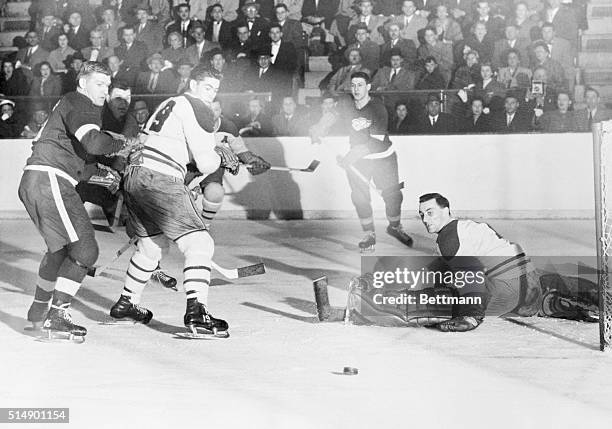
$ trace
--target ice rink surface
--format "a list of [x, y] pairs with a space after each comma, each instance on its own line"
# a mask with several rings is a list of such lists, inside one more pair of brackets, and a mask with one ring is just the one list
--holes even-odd
[[[317, 322], [311, 279], [328, 275], [332, 304], [342, 307], [350, 277], [359, 273], [360, 260], [356, 244], [361, 234], [356, 220], [298, 221], [215, 220], [216, 262], [230, 268], [263, 261], [268, 269], [265, 275], [232, 281], [216, 278], [210, 291], [210, 312], [230, 322], [230, 339], [195, 341], [175, 338], [173, 334], [184, 330], [185, 295], [152, 284], [145, 289], [142, 304], [154, 311], [151, 325], [121, 326], [101, 325], [122, 290], [122, 280], [131, 252], [126, 253], [104, 277], [87, 278], [72, 308], [73, 319], [90, 330], [84, 344], [41, 343], [25, 332], [25, 316], [34, 292], [37, 270], [44, 246], [31, 221], [7, 220], [0, 222], [0, 407], [70, 407], [70, 428], [315, 428], [544, 428], [609, 427], [612, 422], [612, 356], [598, 351], [598, 325], [532, 317], [515, 322], [488, 317], [478, 330], [461, 334], [443, 333], [422, 328], [381, 328]], [[522, 245], [529, 255], [594, 255], [593, 220], [487, 220], [503, 236]], [[431, 255], [436, 244], [415, 218], [403, 223], [415, 238], [415, 249], [404, 249], [384, 233], [384, 222], [378, 222], [379, 240], [376, 254]], [[96, 233], [101, 248], [100, 265], [128, 240], [122, 230], [114, 234]], [[173, 276], [182, 277], [182, 258], [175, 247], [162, 264]], [[357, 376], [339, 375], [345, 365], [360, 369]]]

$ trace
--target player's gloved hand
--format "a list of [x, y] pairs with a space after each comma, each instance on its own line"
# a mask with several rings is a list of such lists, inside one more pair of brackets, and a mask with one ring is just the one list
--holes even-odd
[[89, 178], [88, 183], [105, 187], [111, 194], [115, 194], [119, 190], [121, 179], [121, 175], [110, 167], [100, 164], [98, 164], [97, 172]]
[[216, 146], [215, 150], [220, 157], [221, 158], [221, 162], [220, 166], [225, 169], [229, 171], [232, 175], [237, 175], [239, 171], [240, 162], [237, 156], [229, 149], [220, 146]]
[[248, 166], [247, 168], [252, 175], [257, 175], [265, 172], [270, 169], [271, 165], [269, 163], [259, 156], [254, 154], [250, 151], [245, 151], [247, 152], [242, 152], [237, 155], [239, 160], [244, 164]]
[[196, 178], [202, 176], [202, 173], [199, 171], [194, 163], [190, 162], [186, 167], [187, 167], [187, 173], [186, 173], [184, 182], [186, 186], [190, 186], [188, 185]]
[[357, 145], [352, 147], [347, 154], [343, 157], [338, 159], [338, 162], [341, 167], [345, 169], [356, 162], [360, 159], [369, 154], [369, 151], [366, 145], [360, 144], [362, 145]]

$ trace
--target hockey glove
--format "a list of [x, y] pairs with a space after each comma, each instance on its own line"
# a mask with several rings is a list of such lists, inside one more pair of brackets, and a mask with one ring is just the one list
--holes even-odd
[[254, 154], [250, 151], [246, 151], [238, 154], [237, 156], [240, 161], [244, 164], [248, 166], [248, 169], [252, 175], [257, 175], [265, 172], [270, 169], [271, 165], [269, 163], [259, 156]]
[[96, 173], [88, 179], [88, 183], [104, 187], [112, 194], [115, 194], [119, 189], [120, 184], [121, 180], [121, 176], [115, 171], [109, 167], [105, 166], [101, 164], [98, 164], [98, 168]]
[[238, 157], [229, 149], [220, 146], [216, 146], [215, 150], [220, 157], [221, 161], [220, 166], [225, 169], [229, 171], [232, 175], [238, 175], [240, 163]]

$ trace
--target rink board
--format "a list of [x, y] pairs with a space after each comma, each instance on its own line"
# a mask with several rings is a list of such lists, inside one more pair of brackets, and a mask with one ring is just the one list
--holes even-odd
[[[578, 134], [477, 135], [461, 136], [393, 136], [392, 140], [399, 159], [399, 177], [405, 182], [403, 212], [410, 217], [416, 207], [418, 195], [429, 192], [440, 192], [449, 198], [457, 212], [473, 216], [512, 218], [558, 218], [593, 217], [593, 193], [592, 142], [591, 133]], [[227, 218], [351, 218], [355, 215], [345, 174], [335, 159], [348, 150], [348, 139], [343, 137], [326, 138], [322, 145], [312, 145], [308, 137], [247, 139], [247, 145], [274, 165], [304, 168], [314, 159], [322, 161], [314, 173], [272, 171], [253, 178], [244, 168], [237, 176], [225, 175], [227, 197], [219, 216]], [[31, 141], [23, 140], [2, 140], [3, 152], [0, 162], [3, 179], [0, 183], [0, 217], [24, 217], [25, 213], [16, 193], [23, 166], [31, 151]], [[384, 207], [381, 198], [374, 196], [373, 204], [376, 214], [381, 216]]]

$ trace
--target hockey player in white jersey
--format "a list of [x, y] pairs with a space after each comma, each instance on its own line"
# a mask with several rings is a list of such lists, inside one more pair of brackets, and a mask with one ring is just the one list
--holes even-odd
[[221, 336], [227, 336], [228, 324], [223, 320], [212, 317], [207, 306], [214, 243], [201, 216], [191, 193], [184, 183], [187, 163], [193, 162], [204, 175], [217, 171], [220, 166], [235, 174], [239, 167], [239, 161], [232, 151], [216, 145], [213, 130], [214, 122], [211, 106], [220, 85], [219, 79], [201, 66], [197, 66], [192, 72], [188, 91], [182, 95], [170, 98], [161, 103], [148, 121], [144, 130], [148, 135], [143, 151], [141, 165], [131, 165], [125, 177], [125, 199], [128, 210], [130, 226], [139, 238], [136, 250], [130, 261], [121, 297], [110, 311], [111, 316], [118, 319], [125, 318], [148, 324], [152, 317], [152, 312], [138, 305], [145, 285], [156, 268], [162, 255], [162, 248], [168, 246], [168, 239], [173, 240], [184, 255], [184, 285], [187, 302], [184, 324], [194, 333], [215, 333]]

